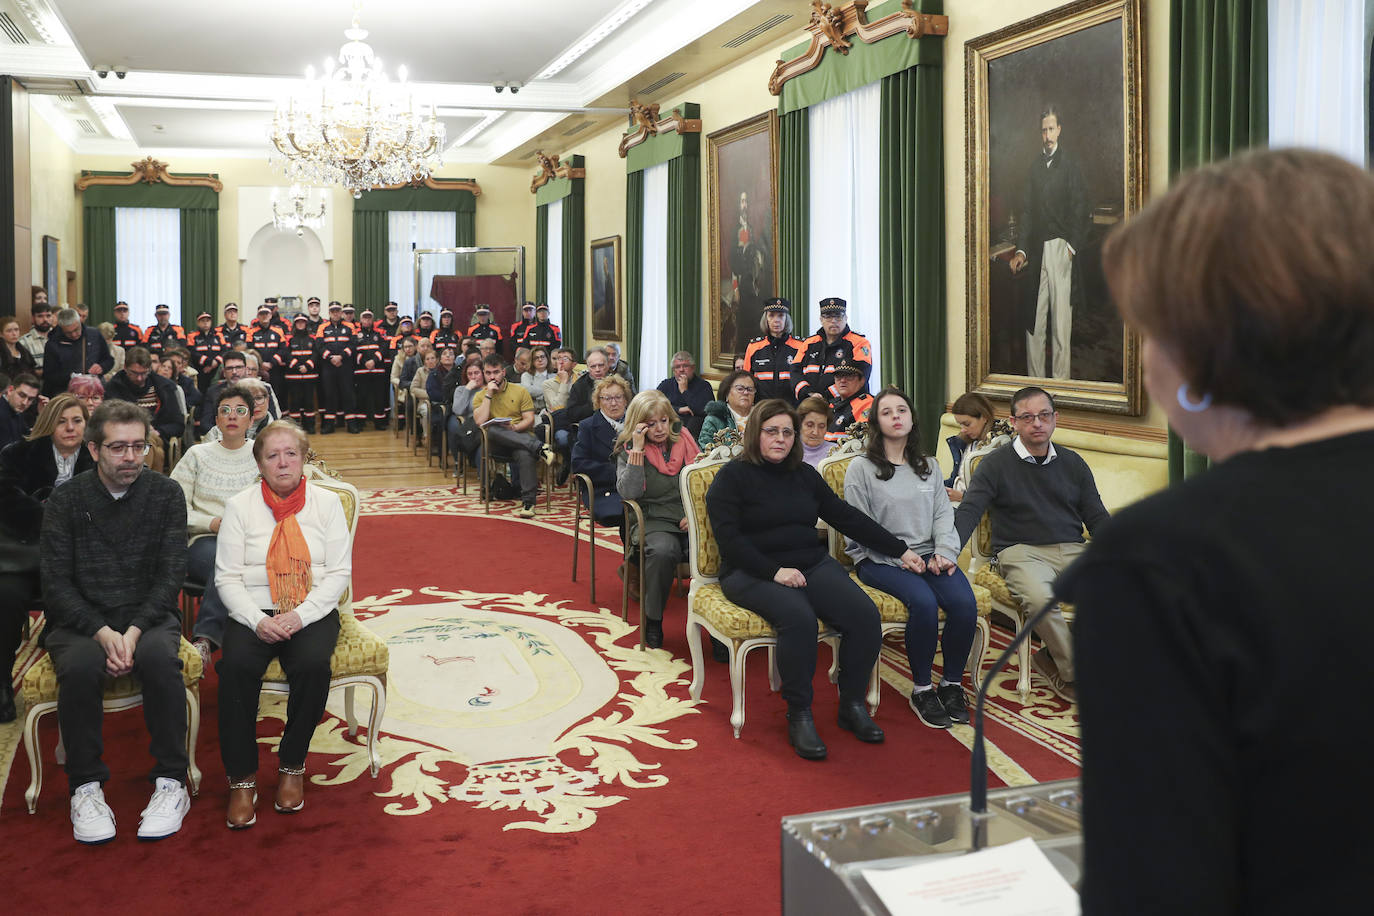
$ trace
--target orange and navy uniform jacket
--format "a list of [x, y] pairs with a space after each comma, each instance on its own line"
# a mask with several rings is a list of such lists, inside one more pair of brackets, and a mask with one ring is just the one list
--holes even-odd
[[451, 348], [457, 349], [461, 343], [462, 337], [455, 329], [449, 329], [440, 329], [435, 332], [431, 339], [436, 349]]
[[269, 317], [269, 323], [279, 329], [285, 337], [289, 338], [292, 332], [291, 328], [284, 317], [280, 315], [278, 311], [273, 311]]
[[239, 341], [247, 341], [247, 327], [237, 322], [232, 328], [226, 324], [222, 324], [216, 328], [222, 342], [226, 350], [233, 349], [233, 345]]
[[758, 337], [748, 343], [744, 355], [744, 370], [750, 372], [756, 383], [756, 403], [766, 399], [779, 398], [794, 404], [795, 388], [792, 371], [792, 363], [805, 352], [805, 345], [800, 339], [788, 333], [783, 339], [770, 336]]
[[222, 338], [216, 329], [212, 328], [208, 331], [203, 332], [198, 329], [192, 332], [187, 342], [187, 348], [192, 353], [193, 366], [202, 377], [209, 377], [217, 367], [222, 353], [227, 349]]
[[475, 341], [486, 339], [493, 339], [499, 344], [503, 341], [504, 337], [503, 333], [498, 325], [493, 322], [484, 324], [480, 322], [469, 327], [465, 336], [471, 337]]
[[138, 326], [129, 322], [119, 322], [114, 322], [113, 342], [125, 348], [141, 345], [143, 337], [143, 330]]
[[260, 325], [255, 321], [248, 331], [247, 341], [249, 348], [259, 352], [265, 365], [269, 370], [285, 366], [287, 354], [287, 338], [270, 319], [265, 325]]
[[536, 323], [533, 321], [528, 321], [522, 320], [510, 325], [509, 338], [518, 345], [524, 345], [523, 338], [527, 330]]
[[528, 326], [524, 331], [522, 336], [514, 338], [517, 345], [532, 348], [538, 347], [551, 348], [562, 347], [561, 330], [559, 326], [547, 321], [540, 322], [536, 321]]
[[333, 364], [326, 362], [334, 356], [342, 356], [341, 369], [352, 370], [356, 348], [356, 342], [352, 331], [344, 321], [339, 323], [327, 322], [322, 325], [316, 336], [321, 345], [320, 356], [320, 367]]
[[393, 321], [389, 321], [384, 318], [376, 322], [374, 326], [381, 330], [388, 340], [392, 339], [398, 335], [401, 319], [399, 316]]
[[143, 331], [142, 344], [153, 353], [160, 354], [167, 349], [185, 345], [186, 341], [186, 335], [181, 325], [169, 324], [164, 328], [154, 324]]
[[413, 330], [404, 334], [398, 333], [388, 339], [388, 351], [394, 360], [395, 354], [401, 351], [404, 340], [408, 338], [418, 341], [418, 337]]
[[865, 389], [847, 399], [836, 397], [830, 400], [832, 416], [826, 435], [827, 441], [836, 442], [843, 438], [846, 430], [852, 424], [858, 422], [867, 422], [870, 410], [874, 402], [873, 396]]
[[[391, 366], [387, 358], [387, 341], [382, 331], [374, 326], [370, 328], [360, 328], [354, 336], [355, 356], [355, 376], [371, 377], [381, 374], [389, 375]], [[370, 368], [365, 363], [370, 360], [374, 363]]]
[[863, 369], [866, 389], [872, 369], [872, 350], [869, 340], [846, 326], [834, 344], [828, 344], [823, 330], [806, 339], [803, 343], [805, 348], [793, 362], [791, 371], [796, 403], [813, 394], [831, 400], [837, 395], [833, 385], [833, 370], [843, 360], [850, 359]]
[[[316, 335], [319, 329], [325, 322], [324, 316], [312, 317], [306, 314], [307, 330], [312, 337]], [[287, 330], [288, 338], [294, 334], [293, 330]]]
[[288, 342], [287, 358], [285, 376], [288, 381], [305, 381], [314, 380], [319, 377], [319, 356], [321, 344], [310, 332], [308, 327], [299, 333], [294, 331]]

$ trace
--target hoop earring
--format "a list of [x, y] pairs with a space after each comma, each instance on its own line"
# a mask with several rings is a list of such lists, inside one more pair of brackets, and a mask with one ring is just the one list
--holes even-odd
[[1195, 402], [1191, 400], [1189, 385], [1185, 382], [1179, 386], [1176, 396], [1179, 404], [1184, 410], [1193, 413], [1200, 413], [1206, 411], [1212, 404], [1212, 395], [1208, 393], [1204, 394], [1200, 400]]

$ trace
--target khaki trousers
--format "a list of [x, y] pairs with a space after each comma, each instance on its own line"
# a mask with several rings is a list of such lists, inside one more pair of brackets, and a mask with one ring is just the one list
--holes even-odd
[[[1084, 543], [1063, 543], [1047, 545], [1011, 545], [997, 554], [998, 567], [1011, 592], [1021, 600], [1027, 614], [1032, 614], [1051, 599], [1053, 580], [1085, 550]], [[1064, 680], [1072, 683], [1075, 678], [1072, 636], [1057, 604], [1038, 626], [1036, 632], [1046, 644]]]

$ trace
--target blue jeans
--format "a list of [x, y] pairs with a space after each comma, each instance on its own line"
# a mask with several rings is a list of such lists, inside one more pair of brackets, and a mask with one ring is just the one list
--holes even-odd
[[188, 547], [187, 568], [187, 579], [204, 585], [204, 591], [193, 629], [193, 638], [206, 638], [216, 646], [222, 646], [228, 615], [227, 608], [218, 597], [215, 585], [215, 566], [217, 538], [214, 534], [197, 539]]
[[857, 573], [863, 583], [894, 596], [907, 607], [909, 616], [905, 634], [906, 650], [915, 685], [922, 687], [931, 684], [931, 670], [937, 642], [939, 609], [944, 608], [946, 619], [943, 640], [944, 680], [956, 683], [961, 681], [973, 640], [977, 617], [976, 601], [968, 581], [958, 568], [948, 575], [929, 572], [917, 574], [902, 568], [865, 559], [856, 565]]

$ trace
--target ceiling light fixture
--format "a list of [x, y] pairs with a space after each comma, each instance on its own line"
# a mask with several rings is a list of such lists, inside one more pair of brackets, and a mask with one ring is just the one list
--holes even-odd
[[273, 226], [280, 231], [294, 231], [298, 238], [302, 236], [305, 228], [317, 229], [322, 225], [326, 207], [326, 203], [322, 195], [317, 210], [308, 209], [315, 189], [304, 187], [298, 183], [293, 183], [283, 196], [281, 188], [274, 191], [272, 198]]
[[352, 26], [343, 33], [348, 39], [335, 58], [327, 58], [323, 75], [316, 81], [312, 68], [307, 69], [305, 85], [288, 99], [284, 108], [278, 105], [269, 133], [275, 149], [272, 159], [292, 181], [341, 185], [359, 199], [364, 191], [375, 187], [423, 181], [441, 164], [445, 130], [432, 105], [427, 118], [415, 111], [413, 97], [400, 88], [406, 81], [405, 67], [398, 68], [399, 84], [389, 83], [381, 61], [364, 41], [369, 33], [360, 27], [361, 0], [355, 0]]

